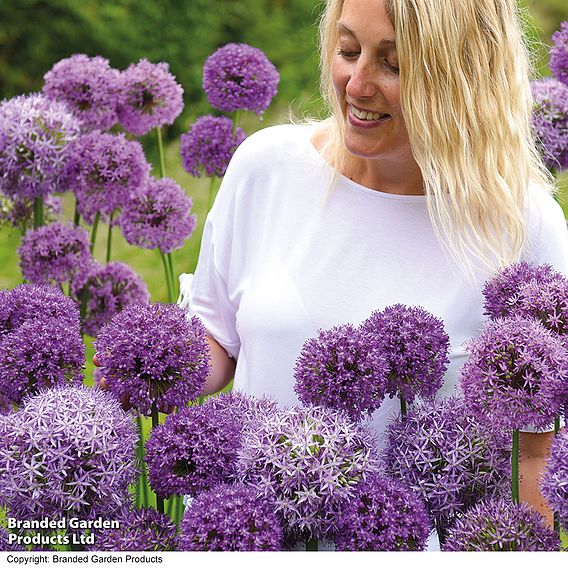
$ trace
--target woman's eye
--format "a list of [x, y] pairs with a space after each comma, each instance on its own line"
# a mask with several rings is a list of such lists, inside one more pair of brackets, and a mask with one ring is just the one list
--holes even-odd
[[338, 48], [337, 53], [340, 57], [341, 57], [345, 59], [351, 59], [356, 58], [359, 54], [359, 52], [355, 51], [350, 51], [339, 49]]
[[398, 65], [391, 64], [387, 59], [383, 59], [383, 64], [387, 69], [393, 73], [398, 75], [400, 71]]

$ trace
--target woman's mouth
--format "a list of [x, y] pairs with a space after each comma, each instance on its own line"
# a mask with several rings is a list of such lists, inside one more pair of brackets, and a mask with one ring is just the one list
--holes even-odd
[[359, 109], [349, 104], [348, 107], [348, 118], [351, 123], [356, 126], [375, 126], [384, 122], [393, 117], [390, 114], [386, 113], [375, 112]]

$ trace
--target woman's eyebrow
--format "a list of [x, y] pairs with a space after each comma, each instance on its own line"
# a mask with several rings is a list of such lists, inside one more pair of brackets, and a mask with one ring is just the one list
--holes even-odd
[[[340, 21], [337, 21], [337, 28], [339, 35], [344, 34], [349, 35], [356, 39], [356, 35], [347, 25]], [[378, 45], [379, 49], [383, 49], [396, 48], [396, 43], [394, 39], [385, 39], [385, 38], [380, 41]]]

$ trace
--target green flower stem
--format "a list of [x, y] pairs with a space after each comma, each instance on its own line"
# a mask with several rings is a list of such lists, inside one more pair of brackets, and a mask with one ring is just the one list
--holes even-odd
[[400, 401], [401, 411], [401, 415], [403, 419], [406, 418], [407, 412], [407, 403], [405, 398], [403, 394], [401, 392], [400, 395]]
[[80, 214], [78, 208], [78, 203], [76, 198], [75, 202], [74, 219], [74, 224], [75, 226], [79, 226], [80, 222]]
[[182, 519], [184, 514], [184, 509], [183, 496], [177, 496], [176, 498], [176, 502], [175, 521], [178, 526]]
[[513, 503], [517, 504], [520, 502], [519, 495], [519, 430], [513, 430], [511, 463], [512, 469], [512, 497]]
[[306, 538], [306, 551], [318, 551], [318, 540], [315, 538], [308, 538], [310, 537]]
[[141, 470], [141, 474], [138, 481], [141, 491], [137, 489], [136, 496], [137, 505], [139, 504], [147, 508], [149, 504], [146, 470], [144, 459], [144, 440], [142, 418], [139, 414], [136, 419], [139, 432], [139, 442], [137, 448], [137, 452], [138, 462]]
[[208, 214], [213, 205], [216, 195], [217, 191], [216, 190], [217, 182], [218, 178], [214, 175], [210, 178], [209, 196], [207, 208], [207, 212]]
[[110, 216], [108, 226], [107, 242], [106, 249], [106, 261], [107, 265], [110, 262], [112, 246], [112, 232], [113, 224], [112, 226], [113, 217], [113, 213], [111, 213]]
[[168, 301], [169, 303], [173, 303], [173, 292], [172, 288], [170, 272], [169, 268], [169, 264], [166, 258], [166, 254], [162, 252], [162, 251], [158, 249], [160, 253], [162, 259], [162, 263], [163, 263], [166, 282], [167, 287]]
[[97, 231], [100, 219], [100, 212], [97, 212], [94, 220], [91, 233], [90, 250], [91, 254], [93, 254], [95, 246]]
[[34, 229], [38, 228], [44, 224], [43, 205], [43, 200], [40, 196], [34, 199]]
[[173, 253], [171, 252], [166, 254], [166, 257], [168, 265], [172, 294], [174, 301], [177, 295], [175, 290], [177, 289], [173, 262]]
[[[153, 403], [151, 412], [152, 430], [154, 430], [159, 424], [159, 417], [157, 407], [155, 403]], [[164, 512], [164, 500], [155, 493], [156, 501], [156, 507], [157, 511], [163, 514]]]
[[162, 133], [160, 127], [156, 127], [157, 142], [158, 146], [159, 158], [159, 168], [160, 178], [164, 178], [166, 174], [165, 165], [165, 158], [163, 142]]
[[558, 433], [560, 429], [560, 417], [558, 416], [556, 416], [554, 420], [554, 435], [556, 436]]
[[232, 138], [234, 141], [236, 138], [236, 134], [239, 123], [240, 115], [240, 109], [236, 109], [233, 119], [233, 123]]

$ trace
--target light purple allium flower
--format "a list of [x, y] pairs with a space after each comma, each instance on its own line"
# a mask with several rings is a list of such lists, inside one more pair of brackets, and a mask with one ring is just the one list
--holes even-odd
[[347, 324], [319, 331], [317, 337], [308, 339], [303, 346], [294, 368], [295, 385], [294, 389], [302, 403], [320, 405], [343, 411], [354, 421], [360, 421], [365, 414], [369, 415], [379, 407], [384, 397], [386, 383], [387, 367], [384, 354], [376, 349], [354, 326]]
[[219, 485], [198, 496], [186, 512], [181, 524], [180, 549], [188, 551], [275, 551], [282, 550], [283, 542], [283, 530], [271, 503], [259, 498], [255, 488], [238, 483], [231, 485]]
[[186, 171], [196, 178], [203, 175], [220, 177], [224, 175], [235, 150], [244, 140], [246, 136], [242, 128], [238, 127], [233, 137], [233, 123], [229, 118], [222, 116], [216, 117], [207, 115], [198, 118], [187, 133], [182, 135], [180, 141], [180, 149], [183, 165]]
[[192, 233], [196, 224], [196, 218], [190, 212], [193, 202], [176, 182], [169, 178], [155, 179], [151, 177], [137, 193], [133, 195], [124, 209], [118, 221], [124, 236], [129, 244], [149, 249], [159, 249], [164, 253], [168, 253], [175, 249], [182, 247], [185, 241]]
[[53, 318], [58, 320], [65, 326], [78, 334], [80, 329], [79, 312], [74, 302], [55, 286], [47, 285], [22, 284], [11, 290], [0, 290], [0, 341], [4, 335], [16, 330], [22, 325], [27, 322], [43, 321]]
[[552, 40], [554, 44], [550, 53], [550, 57], [549, 66], [555, 78], [568, 86], [568, 21], [563, 21], [561, 24], [560, 30], [552, 34]]
[[144, 304], [148, 302], [150, 297], [145, 283], [130, 266], [121, 262], [111, 262], [104, 266], [96, 263], [89, 269], [79, 272], [72, 282], [72, 294], [80, 306], [84, 292], [87, 298], [83, 322], [84, 330], [90, 336], [95, 337], [103, 325], [109, 322], [114, 315], [130, 304]]
[[94, 222], [96, 213], [100, 212], [106, 220], [115, 210], [122, 208], [129, 200], [130, 194], [138, 190], [145, 182], [149, 174], [151, 167], [147, 161], [141, 144], [134, 140], [129, 140], [122, 134], [110, 134], [95, 132], [80, 137], [70, 145], [68, 167], [70, 187], [77, 197], [78, 211], [90, 225]]
[[444, 551], [559, 551], [560, 541], [552, 528], [548, 527], [543, 517], [525, 503], [515, 504], [505, 499], [499, 499], [477, 504], [462, 517], [458, 519], [450, 532], [444, 547]]
[[58, 386], [27, 399], [19, 411], [0, 419], [0, 505], [7, 508], [9, 516], [26, 519], [74, 517], [92, 519], [97, 517], [110, 518], [130, 501], [128, 486], [136, 477], [135, 452], [138, 436], [130, 416], [124, 413], [119, 404], [110, 393], [82, 386]]
[[243, 43], [229, 43], [215, 51], [205, 62], [203, 69], [203, 86], [210, 104], [215, 108], [225, 112], [235, 111], [240, 109], [253, 111], [257, 114], [262, 113], [269, 105], [276, 93], [279, 81], [279, 74], [275, 67], [261, 50]]
[[448, 355], [450, 342], [442, 321], [421, 307], [410, 307], [400, 304], [386, 307], [383, 311], [375, 311], [361, 326], [367, 342], [386, 357], [387, 367], [387, 377], [386, 392], [392, 397], [402, 395], [407, 402], [411, 403], [417, 395], [425, 399], [432, 399], [442, 385], [449, 361]]
[[486, 282], [483, 289], [485, 315], [487, 315], [492, 319], [517, 315], [520, 313], [519, 307], [520, 291], [526, 284], [533, 283], [537, 286], [563, 278], [561, 274], [548, 264], [536, 265], [524, 262], [514, 263], [502, 269]]
[[63, 283], [72, 279], [77, 272], [89, 266], [93, 261], [89, 248], [89, 237], [86, 231], [69, 223], [53, 223], [30, 231], [23, 237], [22, 242], [18, 250], [21, 270], [25, 279], [34, 284]]
[[479, 337], [469, 341], [465, 346], [470, 356], [461, 370], [461, 385], [469, 409], [479, 420], [501, 429], [521, 429], [531, 426], [542, 428], [549, 426], [560, 412], [560, 408], [568, 379], [568, 354], [561, 341], [537, 321], [514, 317], [494, 320], [485, 325]]
[[357, 484], [378, 472], [379, 466], [375, 456], [374, 440], [366, 429], [350, 421], [341, 413], [327, 408], [310, 406], [294, 408], [261, 416], [243, 435], [242, 447], [239, 453], [238, 469], [239, 479], [257, 487], [260, 496], [274, 503], [274, 510], [283, 518], [285, 529], [296, 538], [324, 538], [336, 533], [342, 509], [355, 494]]
[[88, 130], [107, 129], [115, 125], [118, 121], [116, 110], [116, 103], [120, 88], [120, 73], [111, 67], [108, 60], [100, 56], [90, 57], [84, 54], [75, 54], [58, 62], [45, 74], [43, 92], [50, 99], [65, 102], [82, 123], [83, 128]]
[[141, 59], [137, 64], [132, 64], [121, 74], [122, 92], [117, 110], [121, 125], [129, 132], [138, 136], [144, 135], [153, 128], [172, 124], [183, 109], [183, 88], [176, 82], [176, 78], [170, 73], [168, 64], [164, 62], [154, 64], [145, 59]]
[[531, 83], [534, 105], [532, 124], [536, 135], [542, 148], [543, 158], [549, 168], [561, 170], [568, 168], [568, 85], [552, 78], [545, 78]]
[[130, 404], [144, 414], [149, 415], [154, 404], [161, 412], [169, 412], [172, 407], [185, 405], [198, 397], [204, 386], [209, 370], [208, 345], [205, 338], [205, 330], [197, 316], [188, 321], [184, 311], [175, 305], [157, 304], [131, 304], [113, 317], [111, 321], [102, 328], [95, 343], [97, 354], [110, 391], [119, 398], [126, 396]]
[[68, 327], [67, 322], [53, 318], [27, 320], [13, 331], [3, 336], [0, 342], [0, 391], [18, 405], [25, 396], [37, 393], [41, 388], [49, 388], [66, 383], [83, 384], [83, 367], [85, 363], [85, 347], [76, 327]]
[[146, 459], [148, 466], [150, 485], [159, 497], [168, 498], [174, 495], [190, 494], [195, 495], [221, 482], [229, 481], [235, 476], [237, 451], [241, 443], [240, 436], [241, 426], [233, 414], [212, 408], [206, 404], [181, 409], [179, 413], [170, 415], [164, 424], [154, 428], [146, 446]]
[[25, 549], [24, 547], [15, 543], [9, 543], [9, 532], [0, 525], [0, 551], [24, 551]]
[[33, 200], [66, 189], [66, 170], [67, 144], [79, 134], [79, 123], [63, 103], [51, 101], [39, 93], [14, 98], [0, 103], [0, 191], [13, 198]]
[[[26, 232], [29, 225], [33, 222], [34, 208], [34, 202], [27, 199], [11, 198], [0, 194], [0, 226], [4, 225], [19, 229], [22, 234]], [[44, 221], [46, 224], [55, 222], [62, 212], [62, 198], [50, 195], [44, 198]]]
[[127, 551], [176, 551], [179, 546], [179, 539], [176, 526], [169, 516], [162, 514], [151, 508], [130, 508], [116, 517], [121, 526], [117, 528], [99, 529], [94, 531], [95, 544], [87, 546], [87, 550], [94, 551], [112, 551], [116, 552]]
[[334, 540], [338, 550], [346, 551], [419, 551], [424, 549], [430, 530], [430, 521], [423, 501], [411, 490], [400, 481], [379, 476], [375, 476], [358, 486], [356, 497], [347, 504], [340, 519], [338, 533]]
[[547, 461], [547, 466], [542, 479], [542, 493], [548, 502], [552, 510], [558, 512], [562, 524], [568, 529], [568, 431], [565, 430], [556, 436], [552, 445]]
[[510, 480], [510, 441], [507, 435], [499, 431], [485, 430], [468, 411], [467, 406], [462, 399], [449, 398], [429, 402], [413, 407], [404, 419], [399, 418], [389, 424], [383, 458], [387, 475], [403, 481], [423, 498], [438, 530], [443, 532], [454, 518], [482, 499], [501, 495], [508, 491]]

